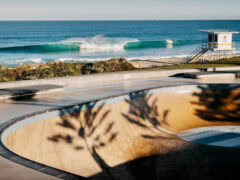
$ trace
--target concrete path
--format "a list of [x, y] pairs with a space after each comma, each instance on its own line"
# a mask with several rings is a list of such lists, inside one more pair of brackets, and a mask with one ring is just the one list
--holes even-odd
[[[105, 98], [122, 94], [128, 93], [139, 90], [155, 88], [168, 86], [189, 85], [193, 84], [206, 83], [203, 81], [199, 82], [198, 80], [185, 79], [171, 78], [166, 78], [164, 79], [153, 79], [143, 80], [125, 81], [102, 85], [96, 85], [92, 84], [91, 86], [83, 87], [77, 83], [75, 87], [65, 88], [64, 91], [42, 96], [40, 97], [34, 97], [34, 96], [30, 99], [18, 99], [4, 102], [0, 102], [0, 116], [1, 114], [0, 122], [1, 124], [12, 119], [28, 114], [49, 109], [66, 105], [70, 105], [92, 100]], [[0, 173], [1, 179], [11, 180], [16, 179], [20, 180], [33, 179], [55, 179], [54, 177], [44, 174], [22, 166], [12, 162], [0, 156]], [[235, 83], [240, 83], [239, 80], [235, 80]]]
[[28, 98], [28, 99], [33, 97], [34, 96], [38, 96], [45, 93], [55, 93], [63, 90], [64, 87], [62, 86], [51, 84], [47, 84], [43, 85], [38, 85], [21, 87], [15, 88], [6, 88], [0, 89], [0, 100], [7, 99], [18, 100], [23, 98], [24, 97]]
[[66, 105], [70, 105], [92, 100], [104, 98], [123, 94], [127, 94], [127, 93], [139, 90], [148, 89], [167, 86], [173, 86], [180, 85], [195, 84], [199, 82], [192, 80], [170, 78], [164, 79], [156, 79], [142, 80], [128, 81], [116, 83], [101, 85], [95, 85], [84, 87], [78, 86], [67, 88], [63, 91], [52, 94], [46, 95], [39, 97], [32, 97], [32, 99], [22, 99], [14, 101], [4, 102], [0, 102], [0, 112], [1, 116], [0, 123], [3, 123], [11, 119], [24, 115], [48, 109]]

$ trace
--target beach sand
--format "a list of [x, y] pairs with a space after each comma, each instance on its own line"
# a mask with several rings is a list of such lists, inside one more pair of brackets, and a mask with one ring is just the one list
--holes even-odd
[[[187, 63], [189, 61], [187, 57], [180, 57], [182, 58], [176, 57], [172, 57], [170, 58], [162, 58], [158, 59], [140, 60], [136, 60], [128, 61], [136, 68], [149, 68], [165, 66], [174, 65], [178, 64]], [[221, 56], [216, 55], [212, 56], [208, 55], [200, 58], [199, 61], [214, 61], [222, 59], [229, 59], [235, 57], [239, 57], [239, 55], [235, 55]]]
[[183, 63], [186, 61], [186, 58], [162, 58], [160, 59], [144, 60], [136, 60], [128, 61], [136, 68], [150, 68], [162, 66], [178, 64]]

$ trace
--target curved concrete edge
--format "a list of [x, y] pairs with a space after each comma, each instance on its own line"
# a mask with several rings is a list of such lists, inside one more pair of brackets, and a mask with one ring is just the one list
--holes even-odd
[[[92, 108], [91, 103], [92, 102], [97, 102], [94, 106], [94, 107], [98, 107], [104, 105], [111, 104], [122, 101], [126, 100], [130, 100], [128, 94], [134, 93], [138, 93], [140, 94], [136, 94], [136, 97], [140, 97], [146, 95], [138, 92], [143, 92], [141, 91], [134, 91], [126, 94], [122, 94], [102, 99], [97, 99], [80, 103], [81, 104], [76, 104], [68, 106], [63, 106], [56, 108], [50, 109], [46, 111], [39, 112], [21, 117], [11, 123], [0, 133], [1, 141], [3, 142], [4, 140], [8, 135], [25, 126], [39, 121], [47, 119], [74, 113], [74, 112], [78, 112], [79, 106], [82, 106], [80, 110], [84, 110]], [[179, 86], [163, 87], [150, 90], [146, 90], [148, 95], [164, 92], [179, 92], [177, 93], [193, 91], [193, 90], [197, 90], [197, 89], [196, 85], [186, 85], [182, 86]], [[63, 114], [60, 110], [62, 109], [66, 109], [68, 108], [72, 109]], [[77, 107], [74, 109], [75, 105]]]
[[[50, 175], [57, 178], [64, 179], [68, 178], [69, 179], [80, 179], [80, 177], [54, 168], [50, 167], [47, 166], [30, 160], [20, 156], [17, 154], [11, 151], [7, 148], [4, 145], [2, 141], [0, 141], [0, 156], [1, 156], [6, 159], [13, 162], [26, 167], [37, 171], [38, 172], [44, 173], [43, 175], [45, 174]], [[5, 123], [0, 126], [0, 133], [2, 134], [3, 131], [8, 127], [10, 122], [14, 123], [15, 122], [22, 118], [20, 116], [19, 119], [13, 119], [10, 121]], [[49, 177], [41, 177], [38, 179], [44, 179]], [[18, 171], [15, 167], [14, 171]], [[25, 179], [29, 179], [29, 176], [28, 178], [24, 177]], [[33, 178], [35, 178], [34, 175]]]
[[[95, 99], [77, 104], [70, 105], [66, 106], [62, 106], [57, 108], [53, 108], [48, 110], [37, 112], [12, 119], [0, 125], [0, 156], [1, 156], [9, 160], [19, 164], [35, 170], [41, 172], [60, 178], [65, 179], [85, 179], [85, 178], [60, 170], [32, 161], [20, 156], [17, 154], [11, 151], [6, 147], [4, 146], [3, 142], [7, 136], [21, 128], [27, 125], [43, 120], [50, 118], [57, 117], [60, 115], [66, 115], [64, 114], [60, 114], [60, 110], [67, 108], [74, 109], [73, 107], [83, 106], [82, 110], [86, 109], [91, 108], [91, 102], [97, 102], [94, 107], [100, 106], [104, 104], [110, 104], [124, 100], [128, 99], [129, 97], [128, 95], [132, 93], [137, 93], [135, 97], [139, 97], [145, 95], [140, 93], [143, 91], [148, 91], [148, 95], [163, 92], [173, 92], [178, 91], [179, 93], [184, 92], [190, 91], [197, 90], [197, 85], [193, 84], [189, 84], [191, 85], [173, 86], [165, 87], [161, 87], [153, 89], [146, 89], [135, 91], [128, 93], [111, 96], [107, 97], [103, 99]], [[74, 110], [71, 112], [65, 114], [68, 114], [74, 112]], [[88, 107], [83, 105], [88, 104]], [[80, 108], [75, 108], [78, 109]]]
[[[53, 78], [46, 79], [32, 80], [28, 80], [16, 81], [12, 82], [0, 83], [0, 89], [3, 88], [7, 88], [20, 87], [37, 85], [52, 84], [63, 86], [74, 86], [77, 84], [85, 85], [100, 84], [105, 84], [116, 81], [121, 82], [121, 81], [132, 80], [140, 79], [157, 78], [163, 78], [167, 77], [172, 76], [179, 73], [199, 72], [202, 70], [200, 69], [179, 69], [177, 70], [160, 70], [150, 71], [146, 70], [140, 71], [133, 71], [115, 72], [99, 74], [88, 75], [76, 76], [67, 77]], [[240, 67], [227, 67], [223, 68], [208, 68], [208, 71], [213, 71], [240, 70]]]
[[[46, 119], [59, 116], [60, 115], [66, 115], [64, 114], [60, 114], [60, 110], [66, 108], [74, 109], [73, 107], [78, 106], [76, 109], [79, 109], [79, 106], [83, 106], [82, 110], [86, 109], [91, 108], [91, 102], [97, 102], [94, 107], [100, 106], [104, 104], [110, 104], [124, 100], [128, 99], [129, 97], [128, 95], [132, 93], [136, 93], [136, 97], [140, 97], [146, 94], [141, 94], [142, 91], [147, 91], [149, 95], [152, 94], [164, 92], [174, 92], [183, 93], [198, 90], [197, 85], [193, 83], [186, 85], [180, 85], [164, 87], [160, 87], [152, 89], [153, 88], [139, 90], [130, 92], [107, 97], [100, 99], [94, 99], [77, 104], [62, 106], [26, 115], [10, 120], [0, 126], [0, 139], [1, 137], [0, 146], [0, 155], [4, 157], [9, 160], [30, 168], [59, 178], [68, 179], [78, 179], [85, 178], [66, 172], [44, 165], [27, 159], [20, 156], [12, 152], [4, 146], [3, 142], [6, 137], [20, 128], [33, 123]], [[68, 114], [76, 111], [72, 110], [74, 111], [67, 113]], [[87, 107], [83, 105], [88, 104]], [[200, 84], [203, 85], [209, 85], [207, 84]]]

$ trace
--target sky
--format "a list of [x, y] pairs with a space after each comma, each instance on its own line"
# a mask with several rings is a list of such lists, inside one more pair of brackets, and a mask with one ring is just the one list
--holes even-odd
[[0, 20], [173, 20], [212, 19], [240, 19], [240, 0], [0, 0]]

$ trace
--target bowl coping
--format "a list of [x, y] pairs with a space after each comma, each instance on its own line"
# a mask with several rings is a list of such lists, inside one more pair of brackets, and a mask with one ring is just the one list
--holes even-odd
[[[68, 113], [60, 113], [61, 108], [62, 109], [78, 107], [83, 106], [81, 110], [85, 110], [91, 108], [92, 108], [91, 103], [96, 102], [94, 107], [98, 107], [103, 105], [110, 104], [121, 101], [129, 99], [129, 94], [136, 93], [134, 97], [141, 97], [147, 94], [140, 93], [148, 90], [147, 95], [166, 92], [171, 92], [184, 93], [189, 92], [200, 89], [196, 87], [200, 85], [202, 86], [206, 86], [210, 84], [203, 84], [193, 83], [191, 84], [177, 85], [161, 86], [153, 88], [144, 88], [139, 90], [135, 90], [130, 92], [113, 95], [102, 98], [93, 99], [81, 102], [82, 103], [75, 103], [71, 105], [67, 105], [50, 108], [47, 110], [40, 111], [33, 113], [24, 115], [10, 120], [0, 125], [0, 155], [5, 158], [9, 160], [27, 167], [50, 175], [61, 178], [66, 179], [64, 178], [79, 179], [84, 179], [86, 178], [61, 170], [30, 160], [19, 155], [9, 150], [3, 143], [6, 137], [17, 130], [25, 126], [39, 121], [64, 115], [80, 111], [75, 111], [77, 108], [73, 111]], [[87, 107], [86, 104], [91, 104]], [[237, 84], [231, 84], [232, 85], [239, 85]]]

